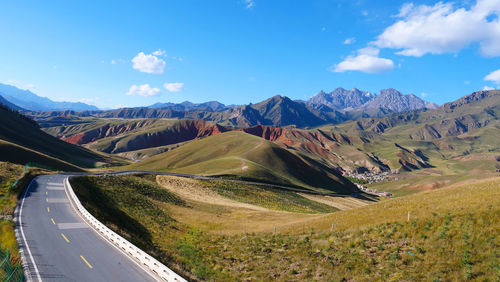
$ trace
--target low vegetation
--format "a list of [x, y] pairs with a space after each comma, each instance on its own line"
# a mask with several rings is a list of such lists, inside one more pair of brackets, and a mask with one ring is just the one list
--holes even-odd
[[[232, 233], [221, 233], [202, 224], [197, 224], [199, 219], [186, 220], [180, 215], [191, 209], [192, 213], [184, 216], [195, 217], [205, 210], [208, 221], [217, 221], [217, 217], [229, 212], [223, 208], [187, 199], [159, 186], [151, 176], [119, 176], [107, 178], [91, 177], [80, 177], [72, 180], [73, 186], [88, 209], [109, 226], [133, 241], [189, 279], [196, 280], [265, 280], [270, 279], [302, 281], [307, 280], [433, 280], [437, 281], [476, 280], [500, 280], [500, 239], [498, 233], [500, 225], [500, 179], [455, 186], [384, 201], [355, 209], [327, 214], [303, 214], [286, 212], [303, 221], [292, 220], [276, 229], [270, 225], [267, 230], [238, 230]], [[254, 194], [243, 193], [239, 190], [209, 182], [204, 184], [207, 188], [233, 200], [250, 202]], [[240, 220], [259, 221], [259, 218], [248, 217]], [[207, 211], [214, 211], [213, 216]]]
[[[263, 207], [268, 209], [304, 213], [324, 213], [333, 212], [339, 210], [330, 206], [310, 200], [294, 192], [269, 188], [264, 188], [261, 186], [246, 184], [215, 180], [194, 180], [199, 183], [199, 189], [209, 189], [217, 193], [221, 196], [235, 201], [252, 205]], [[166, 184], [173, 177], [165, 176], [158, 176], [158, 180], [160, 184]]]
[[15, 236], [14, 230], [15, 226], [13, 220], [14, 212], [16, 207], [19, 194], [30, 182], [34, 177], [42, 173], [48, 173], [37, 168], [29, 168], [26, 172], [23, 166], [5, 162], [0, 162], [0, 247], [11, 252], [11, 264], [16, 265], [21, 263], [18, 247]]
[[22, 166], [12, 164], [4, 162], [0, 162], [0, 247], [9, 250], [12, 254], [11, 260], [13, 264], [20, 263], [20, 258], [14, 232], [14, 223], [12, 219], [13, 212], [12, 209], [17, 202], [15, 193], [9, 193], [9, 191], [16, 180], [22, 177], [23, 171]]

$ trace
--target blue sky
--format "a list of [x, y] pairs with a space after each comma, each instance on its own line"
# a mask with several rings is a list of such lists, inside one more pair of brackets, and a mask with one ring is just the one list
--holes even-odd
[[18, 86], [55, 100], [83, 101], [100, 107], [143, 106], [159, 102], [200, 102], [216, 100], [226, 104], [255, 103], [278, 93], [294, 99], [307, 99], [321, 90], [330, 91], [339, 86], [377, 92], [381, 89], [392, 87], [406, 93], [413, 93], [439, 105], [485, 87], [498, 88], [500, 79], [500, 51], [500, 0], [458, 1], [351, 1], [266, 1], [262, 0], [186, 1], [54, 1], [1, 1], [0, 6], [0, 82]]

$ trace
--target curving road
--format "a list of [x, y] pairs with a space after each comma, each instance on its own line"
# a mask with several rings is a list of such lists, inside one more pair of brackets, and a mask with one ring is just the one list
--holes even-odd
[[64, 175], [37, 176], [30, 184], [20, 199], [15, 216], [17, 220], [16, 231], [20, 248], [28, 275], [27, 280], [37, 281], [157, 281], [134, 261], [125, 255], [118, 249], [109, 243], [90, 227], [76, 212], [71, 206], [63, 184], [64, 179], [68, 177]]
[[[157, 281], [157, 278], [152, 276], [135, 261], [131, 259], [115, 246], [111, 244], [87, 224], [73, 208], [71, 204], [63, 180], [73, 175], [89, 175], [93, 173], [70, 173], [65, 174], [37, 176], [29, 185], [19, 200], [15, 215], [16, 221], [16, 233], [28, 281]], [[324, 193], [308, 190], [276, 185], [236, 180], [223, 180], [225, 181], [258, 185], [298, 192], [335, 196], [345, 196], [331, 193]], [[163, 172], [141, 171], [122, 171], [108, 173], [118, 175], [123, 174], [150, 173], [204, 179], [216, 179], [218, 178]], [[103, 173], [93, 175], [105, 175]]]

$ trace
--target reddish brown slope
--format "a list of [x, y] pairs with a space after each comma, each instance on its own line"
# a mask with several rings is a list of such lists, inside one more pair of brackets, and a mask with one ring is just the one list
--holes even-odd
[[[116, 136], [134, 132], [144, 130], [146, 135], [157, 135], [158, 129], [154, 134], [150, 134], [147, 132], [149, 128], [155, 124], [158, 120], [149, 119], [115, 125], [111, 124], [106, 124], [100, 127], [80, 133], [65, 137], [61, 137], [62, 140], [74, 144], [87, 144], [103, 138]], [[181, 142], [204, 137], [223, 132], [228, 131], [225, 127], [200, 120], [181, 120], [170, 127], [166, 127], [163, 129], [176, 137], [172, 139], [178, 140]], [[153, 147], [154, 143], [150, 145]]]
[[323, 157], [327, 157], [336, 148], [342, 145], [349, 145], [355, 142], [363, 142], [363, 139], [349, 137], [342, 135], [329, 132], [327, 133], [320, 130], [310, 131], [296, 129], [278, 128], [260, 125], [248, 128], [236, 129], [265, 139], [266, 139], [284, 147], [300, 148], [311, 153], [317, 154]]

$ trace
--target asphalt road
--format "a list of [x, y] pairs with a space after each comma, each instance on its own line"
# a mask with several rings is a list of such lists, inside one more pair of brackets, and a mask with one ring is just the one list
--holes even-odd
[[[72, 175], [89, 175], [93, 173], [69, 173], [65, 174], [38, 176], [34, 179], [20, 199], [20, 206], [16, 213], [17, 220], [16, 230], [20, 237], [19, 244], [26, 260], [30, 275], [27, 279], [34, 281], [153, 281], [157, 280], [133, 261], [91, 228], [77, 213], [72, 207], [64, 187], [63, 180]], [[236, 180], [224, 180], [226, 181], [260, 185], [293, 191], [335, 196], [344, 196], [289, 187]], [[142, 171], [123, 171], [108, 173], [118, 175], [123, 174], [146, 173], [162, 174], [204, 179], [218, 179], [215, 178], [173, 173]], [[103, 175], [107, 173], [99, 173]]]
[[31, 277], [26, 277], [34, 281], [156, 281], [135, 262], [126, 256], [118, 249], [109, 243], [89, 226], [84, 221], [71, 206], [63, 184], [64, 179], [69, 176], [61, 175], [46, 175], [35, 178], [20, 199], [20, 206], [18, 210], [18, 223], [16, 228], [20, 237], [20, 247], [27, 261]]

